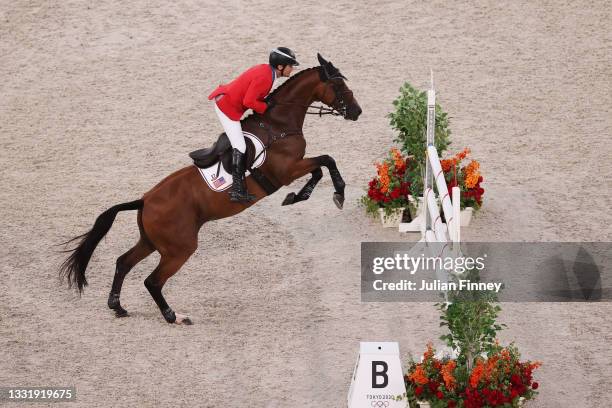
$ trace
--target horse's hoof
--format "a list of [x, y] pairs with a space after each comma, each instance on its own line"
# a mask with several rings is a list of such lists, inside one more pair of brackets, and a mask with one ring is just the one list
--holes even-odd
[[115, 316], [118, 318], [127, 317], [128, 315], [128, 311], [120, 307], [118, 309], [114, 309], [115, 313]]
[[174, 323], [176, 324], [183, 325], [193, 325], [193, 323], [189, 317], [184, 315], [178, 314], [176, 314], [176, 319]]
[[336, 192], [333, 194], [333, 200], [338, 209], [343, 209], [343, 205], [345, 200], [344, 195]]
[[284, 206], [294, 204], [296, 195], [294, 192], [288, 193], [281, 205]]

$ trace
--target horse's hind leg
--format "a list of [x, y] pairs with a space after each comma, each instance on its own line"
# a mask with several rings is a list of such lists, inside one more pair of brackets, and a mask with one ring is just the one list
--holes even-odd
[[195, 249], [184, 251], [174, 254], [162, 254], [159, 264], [155, 270], [145, 279], [144, 283], [149, 292], [158, 306], [167, 322], [171, 323], [191, 325], [192, 323], [189, 317], [175, 313], [170, 307], [163, 296], [161, 290], [168, 279], [177, 272], [193, 253]]
[[108, 307], [115, 311], [117, 317], [122, 317], [127, 316], [127, 311], [120, 305], [120, 294], [123, 282], [127, 274], [137, 263], [141, 261], [153, 252], [154, 248], [145, 240], [141, 238], [136, 245], [118, 258], [116, 262], [116, 269], [111, 289], [108, 300]]

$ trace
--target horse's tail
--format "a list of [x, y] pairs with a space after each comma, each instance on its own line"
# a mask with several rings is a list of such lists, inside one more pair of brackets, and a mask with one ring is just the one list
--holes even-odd
[[85, 275], [85, 271], [92, 255], [97, 245], [110, 229], [118, 212], [129, 210], [135, 210], [143, 208], [144, 201], [141, 199], [130, 202], [116, 205], [108, 209], [98, 216], [91, 230], [60, 245], [65, 245], [76, 240], [80, 240], [76, 248], [64, 251], [65, 252], [72, 252], [69, 256], [61, 265], [59, 271], [61, 279], [66, 279], [70, 287], [76, 285], [80, 294], [87, 283]]

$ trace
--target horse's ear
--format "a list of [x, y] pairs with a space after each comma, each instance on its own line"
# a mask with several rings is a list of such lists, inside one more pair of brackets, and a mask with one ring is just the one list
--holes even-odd
[[327, 61], [322, 57], [320, 53], [317, 53], [317, 57], [320, 65], [324, 67], [328, 64], [328, 61]]
[[322, 82], [326, 82], [330, 77], [329, 73], [327, 68], [329, 64], [320, 54], [321, 53], [317, 53], [317, 57], [321, 67], [320, 71], [319, 69], [320, 75], [320, 79]]

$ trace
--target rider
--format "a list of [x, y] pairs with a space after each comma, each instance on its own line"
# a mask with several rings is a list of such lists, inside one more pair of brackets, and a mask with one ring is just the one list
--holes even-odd
[[233, 148], [232, 161], [233, 165], [232, 172], [233, 184], [230, 193], [230, 200], [234, 202], [245, 202], [252, 201], [255, 197], [247, 192], [245, 177], [245, 158], [246, 146], [241, 127], [240, 120], [245, 111], [249, 108], [262, 115], [270, 107], [269, 102], [263, 101], [271, 89], [274, 81], [278, 77], [289, 77], [294, 67], [299, 65], [294, 52], [290, 49], [285, 47], [277, 47], [270, 52], [268, 64], [255, 65], [247, 70], [230, 83], [221, 85], [210, 94], [208, 100], [215, 99], [215, 110]]

